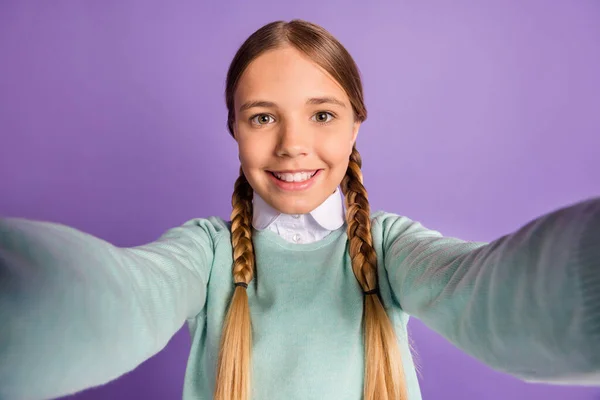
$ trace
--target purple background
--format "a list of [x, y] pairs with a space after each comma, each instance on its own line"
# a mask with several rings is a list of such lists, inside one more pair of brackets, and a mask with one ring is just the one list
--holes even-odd
[[[373, 208], [404, 214], [450, 236], [487, 241], [513, 231], [535, 216], [600, 193], [600, 1], [399, 2], [378, 5], [372, 2], [322, 1], [179, 1], [0, 1], [0, 215], [60, 221], [126, 247], [151, 241], [167, 229], [194, 217], [229, 216], [231, 193], [238, 166], [235, 142], [227, 134], [223, 92], [226, 69], [237, 48], [252, 31], [271, 20], [301, 18], [322, 24], [343, 42], [356, 60], [363, 74], [369, 118], [362, 128], [358, 144], [364, 159], [365, 181]], [[445, 399], [600, 399], [600, 389], [527, 384], [494, 371], [461, 352], [414, 319], [409, 325], [423, 368], [422, 387], [424, 400]], [[189, 345], [187, 329], [182, 329], [162, 352], [117, 381], [74, 397], [78, 399], [180, 399]]]

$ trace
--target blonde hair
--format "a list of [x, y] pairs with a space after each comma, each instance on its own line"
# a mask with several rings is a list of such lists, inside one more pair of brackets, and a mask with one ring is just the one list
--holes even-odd
[[[251, 227], [253, 190], [240, 167], [240, 175], [236, 181], [232, 198], [231, 233], [233, 252], [233, 282], [237, 284], [225, 319], [219, 353], [214, 400], [249, 400], [251, 392], [251, 347], [252, 343], [249, 302], [245, 287], [254, 278], [255, 264]], [[286, 45], [292, 46], [305, 54], [324, 69], [344, 88], [351, 102], [356, 120], [363, 122], [367, 115], [363, 99], [362, 84], [357, 66], [347, 50], [328, 32], [320, 26], [299, 19], [290, 22], [278, 21], [265, 25], [250, 36], [242, 45], [236, 54], [228, 71], [225, 96], [228, 109], [228, 129], [232, 135], [235, 118], [233, 99], [238, 81], [250, 62], [266, 51]], [[365, 353], [365, 369], [364, 400], [407, 400], [406, 384], [400, 351], [392, 324], [377, 293], [365, 296], [363, 314]], [[358, 151], [353, 147], [346, 174], [341, 184], [346, 204], [347, 237], [350, 243], [349, 250], [354, 274], [364, 292], [378, 290], [377, 267], [377, 256], [372, 244], [369, 203], [361, 172], [362, 161]]]

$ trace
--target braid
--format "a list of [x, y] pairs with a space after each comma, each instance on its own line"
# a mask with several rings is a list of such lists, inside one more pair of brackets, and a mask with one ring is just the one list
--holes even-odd
[[236, 181], [234, 187], [234, 192], [232, 198], [231, 229], [233, 253], [233, 272], [234, 282], [243, 282], [248, 283], [253, 279], [254, 271], [254, 252], [252, 240], [251, 222], [253, 211], [252, 198], [253, 200], [253, 190], [246, 178], [240, 166], [240, 175]]
[[[250, 396], [251, 370], [250, 365], [252, 337], [251, 332], [250, 312], [247, 292], [244, 287], [236, 286], [233, 295], [225, 320], [221, 339], [214, 398], [216, 400], [247, 400]], [[251, 227], [253, 191], [240, 166], [240, 175], [235, 184], [232, 198], [231, 229], [231, 239], [233, 251], [233, 283], [250, 283], [254, 276], [255, 262]]]
[[[380, 299], [379, 294], [365, 296], [363, 318], [365, 337], [365, 377], [364, 400], [407, 400], [406, 386], [400, 352], [393, 327]], [[350, 244], [349, 249], [354, 274], [362, 288], [364, 292], [378, 288], [377, 269], [377, 256], [372, 244], [370, 216], [370, 209], [367, 193], [363, 183], [361, 168], [362, 162], [360, 155], [357, 150], [353, 147], [347, 171], [341, 185], [346, 200], [347, 212], [347, 233]]]
[[372, 290], [377, 288], [377, 272], [376, 268], [377, 260], [375, 251], [372, 245], [372, 241], [370, 229], [370, 209], [367, 196], [367, 192], [362, 183], [362, 174], [361, 170], [362, 160], [357, 150], [353, 148], [346, 174], [342, 182], [342, 190], [346, 198], [347, 209], [347, 213], [346, 217], [348, 226], [347, 231], [350, 242], [350, 253], [353, 271], [364, 291]]

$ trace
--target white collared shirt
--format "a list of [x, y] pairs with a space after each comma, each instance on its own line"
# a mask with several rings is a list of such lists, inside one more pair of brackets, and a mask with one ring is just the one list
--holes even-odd
[[340, 228], [344, 223], [345, 219], [343, 202], [339, 188], [336, 188], [336, 191], [330, 196], [319, 206], [311, 212], [307, 214], [297, 214], [293, 215], [280, 213], [263, 200], [256, 192], [254, 192], [253, 211], [253, 227], [258, 230], [268, 229], [276, 233], [287, 241], [293, 243], [311, 243], [323, 239], [330, 233]]

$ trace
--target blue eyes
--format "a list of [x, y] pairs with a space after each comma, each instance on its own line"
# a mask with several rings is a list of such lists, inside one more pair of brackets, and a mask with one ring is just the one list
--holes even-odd
[[[250, 122], [254, 125], [263, 126], [275, 122], [275, 119], [271, 115], [267, 114], [256, 114], [250, 118]], [[327, 124], [331, 122], [335, 117], [332, 113], [328, 112], [318, 112], [311, 117], [311, 120], [317, 123], [322, 124]]]

